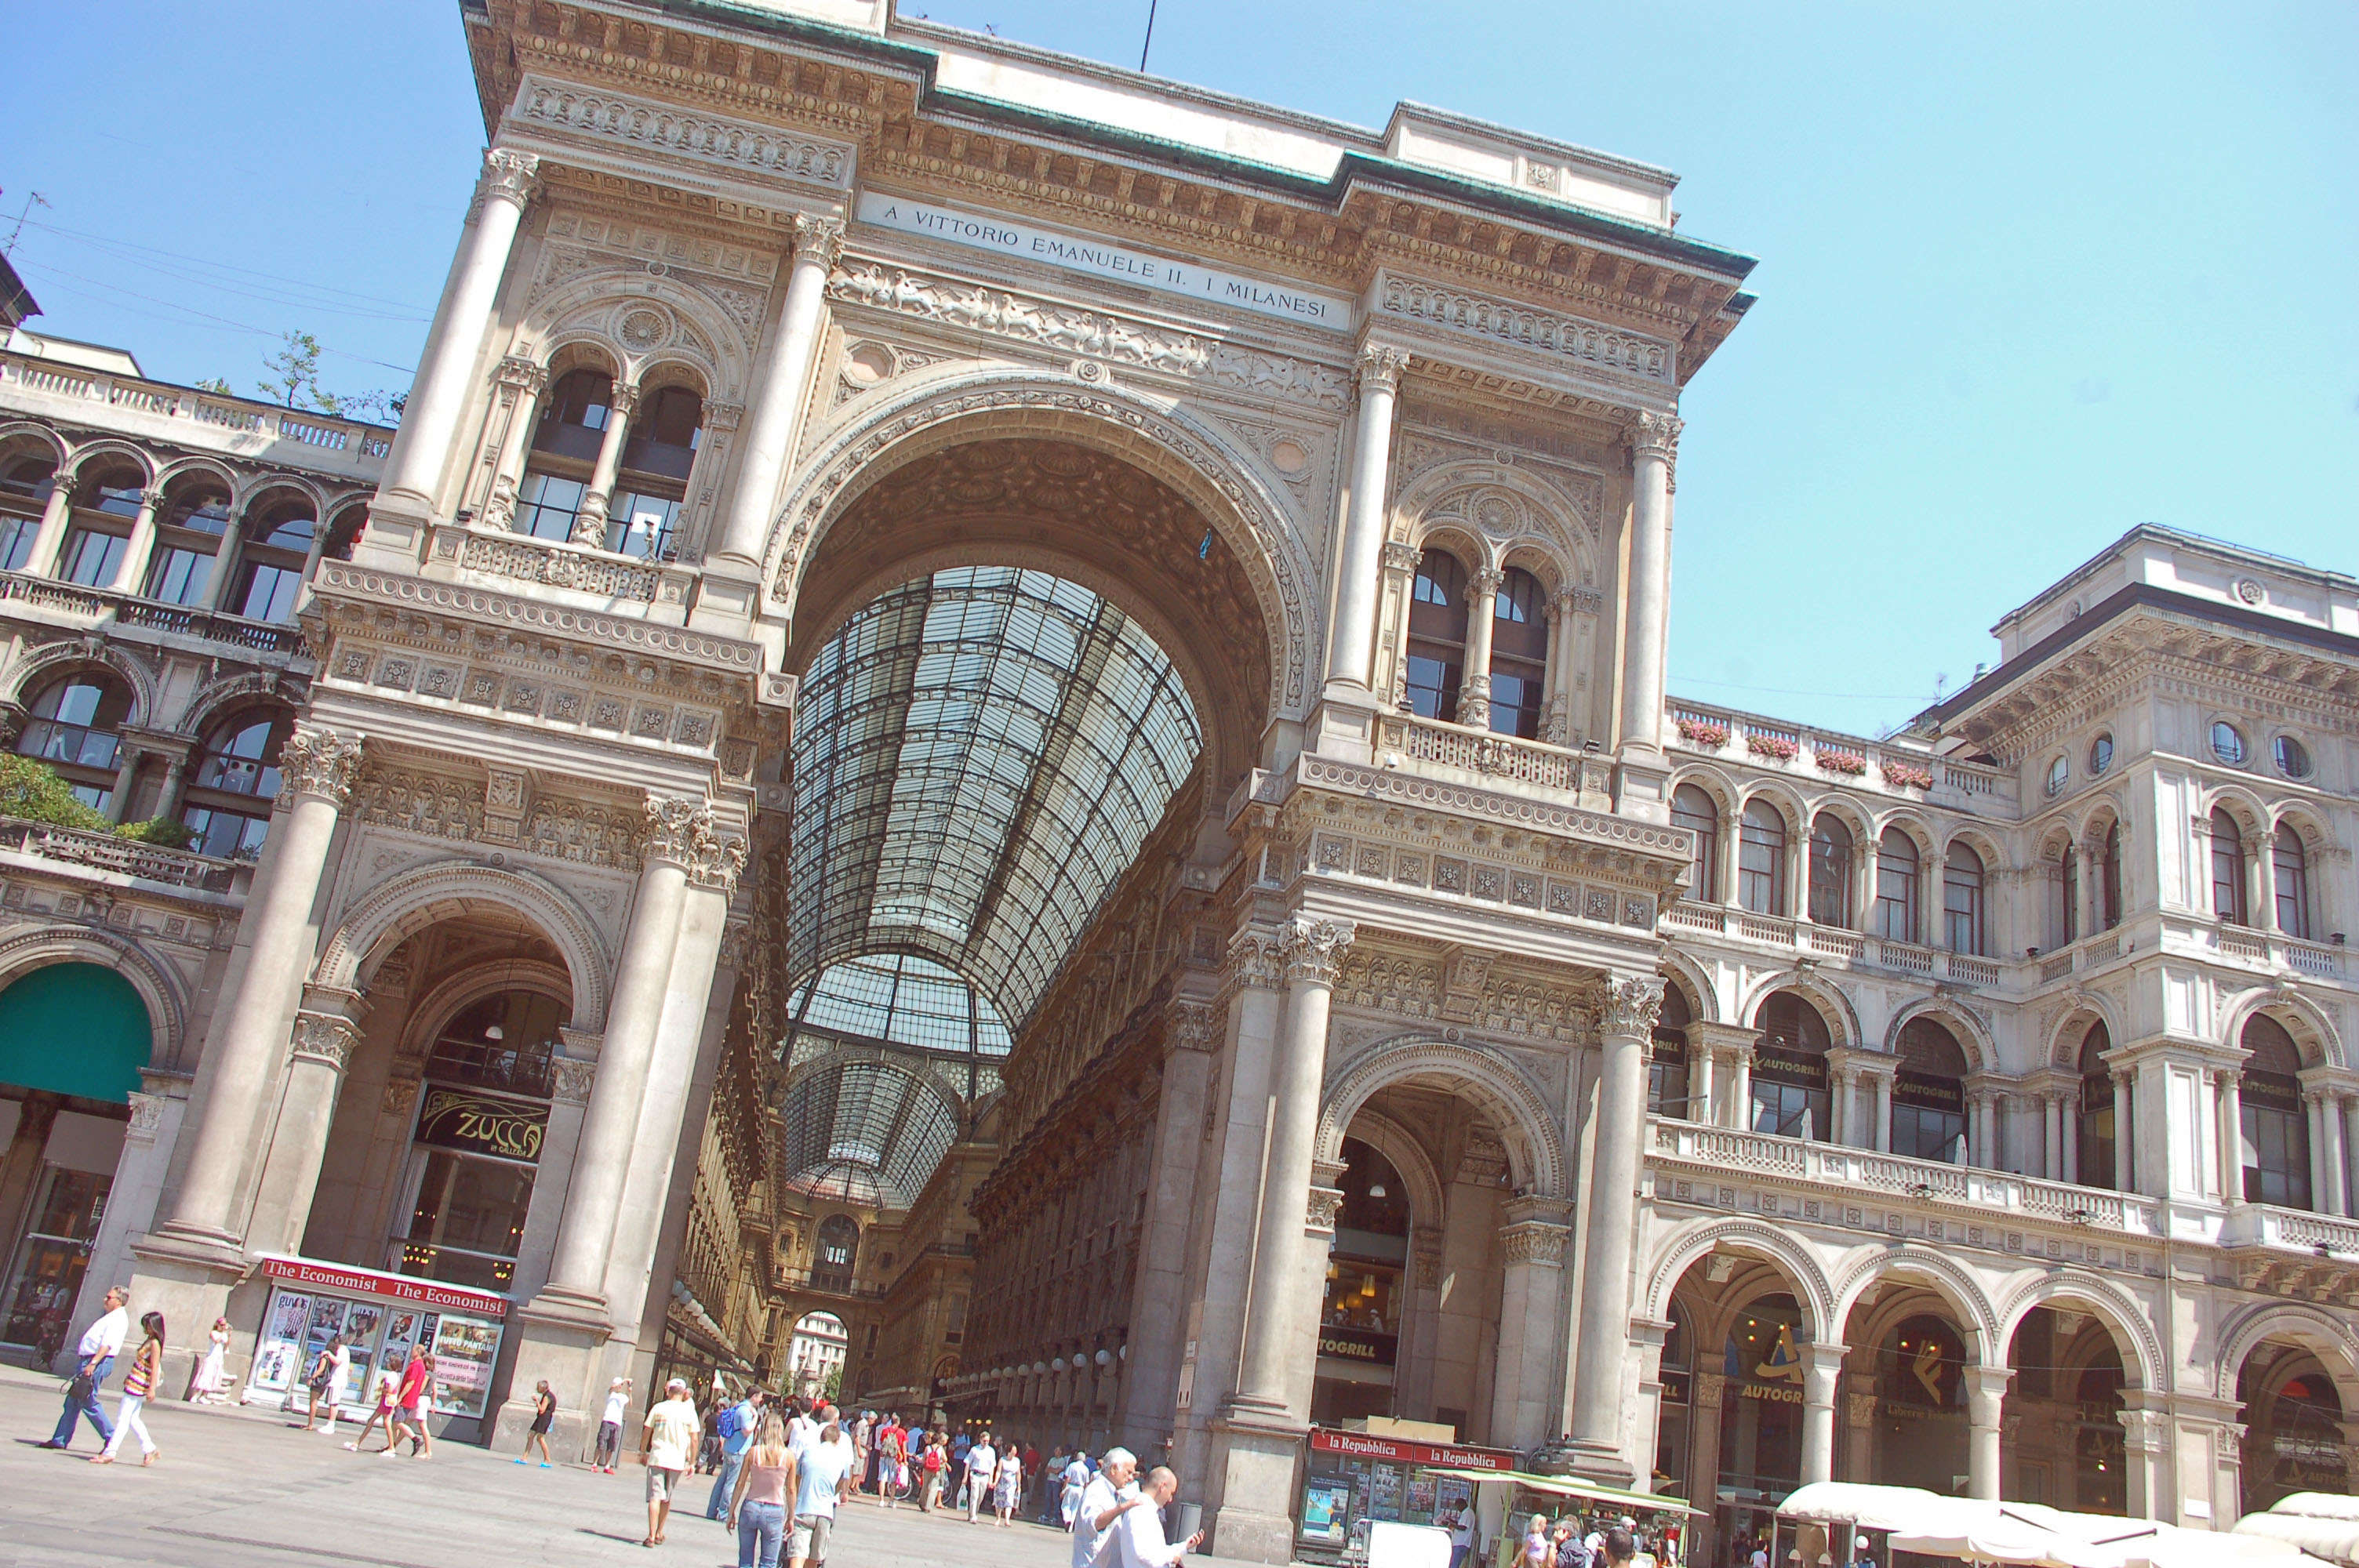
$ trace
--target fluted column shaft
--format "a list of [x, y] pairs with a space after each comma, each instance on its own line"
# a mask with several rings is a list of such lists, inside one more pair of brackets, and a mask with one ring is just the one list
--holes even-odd
[[521, 222], [536, 184], [537, 157], [495, 147], [486, 152], [471, 224], [465, 230], [399, 427], [393, 440], [380, 484], [386, 496], [402, 498], [419, 509], [429, 507], [451, 452], [462, 412], [468, 400], [475, 361]]
[[1408, 357], [1405, 351], [1372, 343], [1363, 346], [1358, 363], [1359, 417], [1351, 472], [1351, 490], [1336, 571], [1335, 605], [1327, 655], [1328, 680], [1364, 690], [1373, 690], [1372, 666], [1377, 604], [1378, 572], [1386, 520], [1389, 453], [1398, 382]]
[[287, 1049], [297, 991], [310, 969], [313, 904], [339, 818], [357, 775], [362, 755], [361, 738], [299, 723], [281, 751], [283, 816], [274, 824], [246, 904], [248, 950], [237, 987], [215, 1025], [208, 1054], [204, 1103], [168, 1228], [215, 1244], [235, 1245], [241, 1239], [232, 1228], [242, 1173], [252, 1164], [258, 1111]]
[[1293, 1313], [1301, 1275], [1332, 982], [1356, 930], [1348, 923], [1298, 919], [1285, 931], [1282, 948], [1286, 970], [1281, 1031], [1271, 1069], [1271, 1130], [1263, 1184], [1258, 1238], [1236, 1402], [1275, 1411], [1287, 1410], [1292, 1367], [1307, 1349]]
[[720, 535], [718, 552], [759, 566], [765, 551], [781, 479], [793, 447], [802, 395], [810, 374], [824, 309], [826, 281], [842, 246], [843, 224], [836, 220], [799, 214], [791, 270], [774, 342], [761, 369], [738, 449], [738, 479]]
[[1643, 412], [1632, 430], [1633, 484], [1620, 739], [1625, 746], [1660, 747], [1669, 568], [1671, 469], [1681, 423], [1674, 415]]
[[708, 809], [677, 798], [657, 796], [647, 803], [650, 831], [631, 917], [608, 1007], [603, 1040], [550, 1271], [548, 1291], [603, 1305], [603, 1272], [634, 1152], [633, 1145], [668, 989], [697, 832], [711, 823]]
[[1603, 1058], [1598, 1104], [1582, 1286], [1571, 1437], [1584, 1468], [1598, 1475], [1629, 1477], [1621, 1445], [1621, 1396], [1629, 1333], [1630, 1253], [1635, 1228], [1640, 1139], [1645, 1121], [1647, 1058], [1664, 988], [1659, 977], [1642, 976], [1618, 980], [1611, 988], [1600, 1028]]

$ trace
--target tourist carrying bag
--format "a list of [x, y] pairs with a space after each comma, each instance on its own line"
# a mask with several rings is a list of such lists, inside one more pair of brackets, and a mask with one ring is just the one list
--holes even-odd
[[93, 1390], [92, 1379], [87, 1370], [79, 1369], [67, 1386], [67, 1395], [70, 1400], [78, 1405], [87, 1404], [90, 1400]]

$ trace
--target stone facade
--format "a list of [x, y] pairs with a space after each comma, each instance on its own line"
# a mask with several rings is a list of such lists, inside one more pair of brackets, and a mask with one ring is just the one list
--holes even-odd
[[[1666, 699], [1662, 671], [1681, 390], [1745, 314], [1747, 259], [1679, 232], [1662, 171], [1406, 104], [1377, 135], [828, 0], [717, 13], [495, 0], [465, 16], [492, 142], [401, 428], [375, 462], [366, 531], [305, 567], [303, 675], [268, 838], [173, 1059], [193, 1073], [124, 1233], [141, 1300], [251, 1335], [262, 1253], [484, 1276], [515, 1305], [484, 1429], [513, 1429], [543, 1377], [578, 1430], [614, 1374], [734, 1357], [775, 1377], [806, 1313], [843, 1324], [846, 1387], [919, 1392], [1031, 1436], [1169, 1451], [1225, 1556], [1286, 1559], [1310, 1424], [1397, 1412], [1599, 1476], [1715, 1495], [1714, 1531], [1800, 1478], [1880, 1476], [1879, 1422], [1919, 1420], [1957, 1454], [1940, 1484], [2219, 1521], [2251, 1496], [2240, 1452], [2316, 1468], [2324, 1389], [2359, 1409], [2345, 959], [2358, 613], [2350, 579], [2143, 530], [2003, 622], [2000, 668], [1899, 735], [1871, 742]], [[835, 818], [798, 806], [797, 749], [841, 724], [829, 652], [897, 589], [986, 567], [1055, 578], [1096, 607], [1049, 719], [1112, 665], [1115, 626], [1160, 650], [1192, 730], [1192, 762], [1047, 954], [1006, 943], [964, 977], [1004, 1011], [1006, 1050], [952, 1087], [934, 1045], [844, 1042], [777, 1062], [814, 977], [887, 919], [805, 849]], [[486, 1032], [493, 1002], [544, 1035], [527, 1097], [544, 1130], [509, 1241], [420, 1235], [438, 1156], [412, 1137], [419, 1084], [520, 1071]], [[788, 1165], [802, 1088], [892, 1082], [879, 1137]], [[951, 1127], [960, 1205], [871, 1182], [918, 1123]], [[942, 880], [986, 914], [1054, 877], [1012, 851]], [[897, 911], [886, 957], [958, 968], [938, 918]], [[1008, 845], [1055, 813], [1060, 776], [1008, 785]], [[56, 597], [54, 540], [8, 602]], [[132, 425], [125, 400], [85, 389], [74, 409]], [[897, 773], [916, 778], [924, 735], [895, 733]]]

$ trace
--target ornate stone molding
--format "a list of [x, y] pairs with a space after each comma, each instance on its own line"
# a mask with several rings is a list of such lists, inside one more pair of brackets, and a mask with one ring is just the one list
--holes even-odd
[[1673, 378], [1673, 347], [1668, 342], [1468, 292], [1409, 280], [1386, 273], [1380, 280], [1375, 307], [1380, 313], [1411, 320], [1453, 334], [1503, 343], [1554, 358], [1668, 384]]
[[554, 1101], [586, 1106], [594, 1086], [597, 1062], [557, 1055], [551, 1059], [551, 1097]]
[[1603, 1036], [1649, 1040], [1659, 1018], [1665, 986], [1660, 976], [1641, 976], [1615, 981], [1607, 989], [1599, 1031]]
[[1277, 989], [1284, 978], [1285, 956], [1280, 934], [1266, 927], [1251, 926], [1234, 935], [1228, 946], [1230, 984], [1240, 989]]
[[1357, 933], [1356, 925], [1351, 922], [1298, 917], [1286, 929], [1279, 942], [1287, 979], [1331, 987]]
[[282, 786], [278, 799], [291, 803], [295, 797], [309, 794], [330, 801], [340, 813], [347, 806], [360, 773], [364, 748], [361, 737], [299, 721], [284, 743], [280, 762]]
[[1215, 1050], [1221, 1043], [1221, 1015], [1214, 1007], [1203, 1003], [1182, 1001], [1170, 1004], [1167, 1036], [1170, 1048], [1175, 1051], [1209, 1052]]
[[774, 126], [530, 76], [519, 83], [511, 122], [592, 145], [603, 145], [633, 157], [651, 152], [760, 181], [783, 180], [843, 191], [851, 187], [855, 150], [848, 145], [782, 131]]
[[1371, 342], [1363, 345], [1355, 361], [1356, 384], [1363, 395], [1372, 390], [1395, 391], [1410, 358], [1408, 351], [1391, 345]]
[[831, 268], [836, 265], [842, 252], [845, 236], [845, 224], [841, 219], [807, 213], [797, 213], [794, 219], [795, 254], [797, 261], [809, 257]]
[[325, 1065], [340, 1075], [347, 1068], [352, 1051], [359, 1040], [359, 1032], [350, 1019], [306, 1011], [298, 1013], [292, 1034], [292, 1056], [297, 1061], [308, 1060]]
[[650, 794], [645, 804], [645, 820], [642, 854], [646, 860], [668, 860], [688, 871], [695, 867], [699, 841], [712, 835], [712, 818], [709, 805], [676, 796]]
[[1561, 1269], [1563, 1262], [1563, 1250], [1570, 1230], [1566, 1226], [1529, 1219], [1504, 1227], [1498, 1233], [1503, 1261], [1510, 1265], [1518, 1263]]

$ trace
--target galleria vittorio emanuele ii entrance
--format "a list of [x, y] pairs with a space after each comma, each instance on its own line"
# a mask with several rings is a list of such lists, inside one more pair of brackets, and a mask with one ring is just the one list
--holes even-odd
[[237, 1399], [284, 1401], [332, 1334], [354, 1346], [344, 1400], [429, 1346], [446, 1437], [514, 1443], [548, 1383], [559, 1446], [589, 1444], [611, 1387], [766, 1388], [1172, 1465], [1223, 1557], [1337, 1556], [1375, 1522], [1435, 1522], [1490, 1469], [1683, 1499], [1688, 1559], [1721, 1561], [1801, 1484], [1840, 1478], [2198, 1522], [2340, 1483], [2359, 1383], [2359, 1089], [2340, 925], [2354, 907], [2333, 705], [2359, 687], [2343, 579], [2163, 529], [2140, 529], [2001, 622], [2001, 663], [1895, 734], [1851, 737], [1666, 695], [1664, 663], [1682, 393], [1745, 317], [1750, 259], [1680, 230], [1664, 170], [1409, 103], [1373, 132], [966, 34], [867, 0], [495, 0], [462, 11], [490, 143], [399, 428], [318, 420], [98, 368], [0, 356], [0, 487], [16, 741], [96, 813], [186, 820], [187, 850], [1, 825], [0, 1014], [29, 1036], [81, 1015], [104, 1044], [72, 1074], [0, 1042], [0, 1221], [16, 1226], [0, 1339], [40, 1357], [118, 1280], [178, 1323], [227, 1322]]

